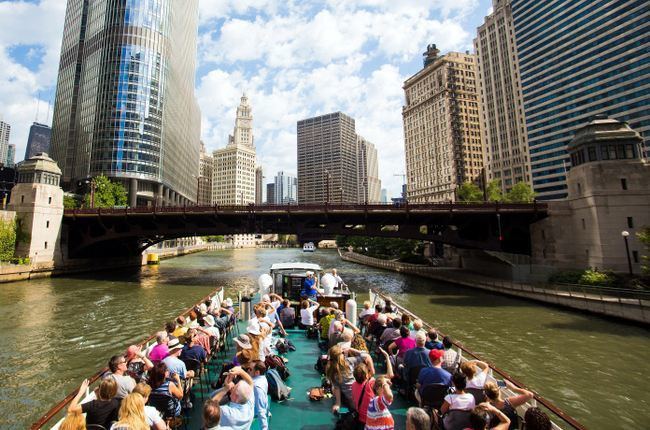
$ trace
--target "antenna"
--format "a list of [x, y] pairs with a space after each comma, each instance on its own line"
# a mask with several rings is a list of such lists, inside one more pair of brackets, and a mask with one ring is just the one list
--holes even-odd
[[35, 118], [34, 122], [38, 122], [38, 119], [40, 107], [40, 90], [38, 93], [37, 102], [37, 106]]
[[48, 105], [46, 121], [46, 125], [49, 125], [49, 119], [51, 103], [51, 99], [49, 100], [48, 101]]

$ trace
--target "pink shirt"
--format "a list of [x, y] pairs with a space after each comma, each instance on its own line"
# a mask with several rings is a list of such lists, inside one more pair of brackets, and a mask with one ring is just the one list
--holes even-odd
[[169, 352], [167, 344], [159, 344], [153, 347], [149, 355], [149, 359], [152, 361], [161, 361], [168, 356]]
[[[358, 418], [360, 422], [365, 423], [367, 415], [368, 407], [370, 401], [374, 396], [373, 390], [375, 379], [371, 378], [367, 383], [364, 392], [364, 397], [362, 401], [361, 400], [360, 410], [358, 410]], [[355, 409], [359, 403], [359, 397], [362, 388], [364, 384], [362, 383], [360, 384], [355, 381], [352, 385], [352, 397]]]
[[409, 337], [404, 338], [400, 337], [394, 341], [397, 346], [398, 350], [398, 355], [400, 358], [404, 358], [404, 356], [407, 351], [416, 347], [416, 343], [415, 340]]

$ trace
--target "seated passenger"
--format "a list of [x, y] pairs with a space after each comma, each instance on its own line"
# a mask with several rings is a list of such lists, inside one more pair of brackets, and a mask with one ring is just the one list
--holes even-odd
[[363, 322], [365, 322], [367, 318], [374, 314], [374, 310], [372, 309], [371, 308], [371, 302], [369, 301], [364, 301], [363, 306], [364, 308], [360, 313], [358, 317]]
[[371, 314], [367, 316], [366, 320], [367, 326], [367, 333], [369, 334], [373, 334], [376, 327], [375, 326], [381, 313], [382, 309], [383, 309], [381, 305], [377, 304], [374, 309], [374, 313]]
[[397, 364], [402, 363], [406, 352], [416, 347], [416, 343], [410, 336], [410, 332], [407, 326], [403, 325], [400, 328], [400, 337], [396, 339], [389, 345], [388, 350], [389, 354], [393, 354], [397, 353]]
[[153, 363], [148, 359], [142, 351], [140, 346], [132, 345], [128, 347], [124, 358], [127, 360], [127, 374], [133, 378], [137, 383], [141, 381], [145, 373], [153, 367]]
[[[360, 406], [357, 411], [358, 415], [358, 420], [365, 425], [369, 401], [374, 397], [373, 389], [375, 382], [372, 371], [367, 367], [365, 363], [360, 363], [353, 370], [354, 381], [351, 388], [352, 392], [352, 402], [355, 409], [359, 404], [360, 396], [363, 395], [363, 400], [361, 400]], [[387, 364], [387, 371], [386, 375], [389, 379], [393, 379], [393, 369], [389, 359], [388, 353], [384, 350], [380, 348], [380, 352], [384, 355], [385, 360]]]
[[407, 410], [406, 417], [406, 430], [418, 430], [427, 429], [431, 428], [430, 419], [428, 413], [424, 410], [420, 408], [416, 407], [411, 407]]
[[219, 402], [209, 399], [204, 403], [203, 410], [203, 430], [220, 430], [220, 419], [221, 415]]
[[526, 430], [551, 430], [552, 426], [551, 422], [548, 416], [542, 410], [537, 407], [532, 407], [527, 409], [524, 416], [525, 426]]
[[416, 398], [421, 404], [421, 395], [425, 386], [432, 384], [439, 384], [447, 386], [451, 385], [452, 379], [452, 375], [441, 367], [443, 352], [440, 350], [431, 350], [429, 353], [429, 359], [432, 364], [432, 367], [423, 368], [418, 375], [418, 380], [416, 385], [417, 389], [415, 393]]
[[146, 420], [144, 398], [139, 394], [135, 393], [131, 393], [122, 400], [118, 414], [119, 419], [110, 428], [110, 430], [150, 430]]
[[173, 333], [172, 331], [172, 336], [178, 338], [181, 336], [185, 335], [188, 329], [185, 325], [186, 325], [186, 320], [183, 316], [179, 316], [176, 320], [176, 327], [174, 331]]
[[169, 335], [167, 331], [160, 331], [156, 333], [156, 339], [157, 345], [152, 348], [149, 354], [149, 358], [153, 364], [153, 362], [162, 361], [168, 354], [168, 349]]
[[176, 339], [172, 340], [168, 343], [169, 355], [162, 361], [166, 366], [172, 376], [178, 375], [180, 379], [188, 379], [194, 377], [194, 372], [191, 370], [188, 371], [185, 364], [179, 357], [183, 349], [183, 345]]
[[196, 360], [201, 363], [205, 362], [207, 358], [207, 353], [204, 347], [198, 344], [196, 341], [197, 334], [191, 330], [186, 336], [186, 341], [181, 352], [180, 357], [181, 360], [186, 360], [191, 359]]
[[379, 342], [384, 332], [387, 328], [387, 316], [384, 314], [380, 314], [378, 317], [376, 322], [370, 324], [369, 331], [370, 335], [375, 337]]
[[[284, 328], [293, 328], [295, 325], [296, 315], [295, 310], [290, 304], [289, 300], [284, 299], [282, 303], [282, 308], [279, 312], [279, 317], [282, 324]], [[312, 325], [313, 323], [313, 313], [312, 315]]]
[[481, 389], [484, 387], [488, 374], [489, 366], [485, 363], [478, 360], [464, 361], [460, 366], [460, 370], [467, 378], [467, 388], [474, 388]]
[[340, 340], [337, 344], [345, 354], [350, 348], [352, 348], [352, 341], [354, 337], [354, 333], [351, 329], [347, 328], [344, 328], [340, 338]]
[[406, 326], [409, 330], [412, 330], [413, 329], [413, 325], [411, 319], [409, 315], [405, 313], [401, 314], [402, 326]]
[[165, 332], [166, 330], [168, 336], [168, 340], [170, 340], [175, 338], [177, 337], [172, 334], [175, 332], [176, 328], [176, 322], [174, 321], [168, 321], [165, 325]]
[[392, 320], [392, 325], [386, 328], [381, 335], [379, 344], [386, 347], [397, 339], [401, 337], [400, 331], [401, 325], [401, 319], [397, 318]]
[[148, 384], [144, 383], [138, 383], [132, 392], [139, 394], [143, 397], [145, 405], [145, 417], [148, 425], [151, 430], [166, 430], [167, 426], [165, 422], [162, 418], [160, 414], [155, 407], [147, 405], [152, 388]]
[[[470, 427], [464, 430], [506, 430], [509, 428], [510, 422], [509, 418], [493, 406], [488, 403], [482, 403], [473, 409], [470, 418]], [[490, 421], [495, 421], [493, 417], [499, 420], [499, 424], [492, 426]]]
[[301, 315], [300, 328], [305, 329], [314, 325], [314, 312], [318, 309], [320, 305], [316, 302], [310, 299], [306, 299], [301, 302], [301, 306], [300, 317]]
[[335, 319], [336, 320], [331, 323], [329, 331], [329, 337], [330, 347], [340, 342], [342, 338], [343, 330], [347, 327], [355, 333], [359, 333], [360, 330], [348, 320], [344, 317], [343, 312], [337, 311]]
[[253, 389], [255, 401], [254, 416], [258, 419], [259, 430], [268, 430], [268, 416], [269, 412], [268, 393], [268, 382], [265, 375], [267, 368], [263, 362], [259, 361], [254, 361], [243, 368], [249, 373], [253, 381]]
[[422, 367], [433, 367], [429, 357], [429, 350], [424, 347], [426, 336], [421, 332], [416, 335], [415, 342], [415, 347], [407, 351], [403, 360], [404, 370], [403, 379], [407, 380], [411, 368]]
[[183, 391], [179, 374], [172, 374], [166, 365], [164, 361], [157, 363], [151, 371], [149, 376], [149, 380], [151, 388], [151, 393], [156, 394], [169, 396], [175, 399], [174, 406], [174, 416], [180, 416], [181, 412], [181, 403], [180, 401], [183, 397]]
[[209, 314], [204, 317], [204, 324], [203, 329], [209, 333], [211, 338], [212, 337], [218, 339], [220, 338], [221, 334], [218, 327], [214, 326], [216, 325], [216, 321], [213, 315]]
[[384, 306], [382, 310], [383, 313], [388, 314], [392, 314], [396, 312], [396, 310], [392, 304], [392, 300], [390, 297], [386, 297]]
[[432, 328], [428, 331], [427, 336], [427, 341], [425, 345], [428, 349], [432, 350], [433, 349], [437, 349], [444, 350], [445, 348], [443, 344], [443, 343], [438, 340], [438, 334], [436, 330], [437, 329]]
[[83, 381], [77, 394], [68, 407], [68, 413], [79, 414], [86, 414], [85, 425], [100, 425], [108, 429], [112, 422], [118, 419], [119, 400], [114, 397], [117, 392], [117, 384], [115, 380], [111, 378], [102, 379], [100, 386], [96, 391], [96, 399], [79, 405], [79, 403], [86, 394], [87, 389], [89, 385], [88, 380]]
[[423, 328], [423, 322], [419, 319], [415, 319], [412, 324], [413, 324], [413, 329], [410, 330], [410, 337], [415, 340], [416, 335], [420, 332], [426, 336], [426, 332]]
[[339, 346], [335, 345], [329, 349], [325, 373], [332, 385], [332, 391], [335, 398], [335, 402], [332, 408], [333, 414], [337, 414], [342, 404], [350, 409], [356, 408], [352, 403], [352, 393], [351, 388], [354, 381], [353, 374], [353, 370], [357, 364], [362, 363], [366, 364], [371, 374], [374, 374], [374, 366], [371, 358], [369, 354], [351, 355], [346, 357]]
[[329, 329], [331, 322], [335, 319], [337, 310], [332, 308], [325, 308], [326, 313], [319, 321], [319, 325], [321, 329], [321, 340], [328, 340]]
[[509, 380], [505, 380], [506, 387], [511, 391], [517, 393], [517, 395], [508, 397], [504, 399], [501, 391], [497, 384], [491, 381], [486, 382], [484, 386], [484, 391], [487, 398], [488, 402], [501, 411], [510, 419], [510, 429], [517, 429], [519, 420], [517, 415], [516, 408], [531, 400], [534, 396], [532, 392], [518, 387], [512, 384]]
[[254, 351], [249, 336], [245, 334], [241, 334], [234, 340], [236, 347], [236, 353], [232, 363], [236, 366], [244, 366], [249, 363], [253, 361], [258, 359], [259, 355], [258, 351]]
[[115, 396], [118, 399], [122, 399], [128, 395], [132, 391], [136, 384], [135, 380], [127, 374], [127, 369], [126, 358], [122, 355], [114, 355], [109, 361], [108, 365], [110, 372], [106, 377], [114, 379], [117, 385], [117, 392]]
[[444, 348], [444, 353], [443, 357], [442, 368], [448, 371], [453, 375], [456, 371], [458, 367], [459, 361], [459, 357], [458, 352], [453, 349], [453, 343], [451, 337], [445, 336], [442, 341]]
[[365, 429], [368, 430], [390, 430], [394, 429], [394, 420], [388, 408], [392, 403], [393, 399], [393, 395], [390, 388], [391, 384], [390, 379], [385, 376], [379, 376], [376, 381], [373, 388], [374, 397], [370, 401], [368, 406]]
[[[455, 391], [453, 394], [448, 394], [444, 399], [441, 409], [442, 414], [446, 415], [448, 411], [454, 410], [471, 411], [475, 406], [475, 400], [473, 395], [464, 391], [466, 387], [467, 380], [464, 374], [460, 372], [455, 372], [452, 377], [452, 381]], [[449, 428], [452, 426], [448, 416], [444, 416], [443, 421], [445, 428]]]
[[80, 412], [68, 412], [58, 428], [60, 430], [86, 430], [86, 425], [84, 417]]
[[[254, 404], [255, 400], [253, 390], [253, 381], [250, 375], [244, 371], [241, 367], [235, 367], [230, 370], [225, 382], [224, 388], [218, 391], [212, 396], [212, 400], [219, 402], [228, 394], [231, 400], [228, 403], [220, 407], [221, 416], [219, 426], [219, 430], [249, 429], [254, 419]], [[239, 376], [241, 380], [235, 384], [234, 379]]]

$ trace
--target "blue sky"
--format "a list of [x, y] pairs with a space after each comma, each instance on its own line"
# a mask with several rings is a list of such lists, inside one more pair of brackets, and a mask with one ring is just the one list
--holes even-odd
[[[210, 151], [225, 145], [233, 125], [236, 106], [243, 91], [249, 96], [253, 109], [256, 147], [268, 181], [279, 169], [296, 173], [296, 122], [303, 118], [340, 110], [356, 118], [357, 132], [375, 144], [378, 149], [380, 176], [390, 195], [398, 195], [401, 179], [393, 174], [404, 172], [404, 151], [401, 112], [403, 101], [402, 82], [421, 68], [421, 54], [429, 43], [436, 43], [442, 52], [471, 50], [475, 30], [491, 7], [491, 0], [203, 0], [199, 0], [200, 14], [196, 92], [202, 112], [202, 138]], [[30, 124], [36, 119], [38, 99], [40, 99], [38, 122], [51, 123], [52, 107], [48, 118], [48, 100], [53, 104], [65, 7], [65, 0], [0, 1], [0, 116], [12, 125], [11, 142], [17, 145], [17, 161], [23, 157]]]

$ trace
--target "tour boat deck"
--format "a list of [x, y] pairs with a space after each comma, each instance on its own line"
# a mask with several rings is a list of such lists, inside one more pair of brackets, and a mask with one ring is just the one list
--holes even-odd
[[[306, 430], [329, 430], [334, 429], [337, 417], [330, 413], [334, 400], [327, 398], [316, 402], [308, 400], [307, 393], [311, 387], [322, 386], [321, 375], [313, 368], [321, 352], [317, 340], [306, 338], [305, 331], [290, 328], [287, 332], [287, 338], [296, 346], [296, 351], [290, 351], [283, 355], [289, 360], [287, 366], [291, 375], [285, 382], [291, 389], [291, 395], [288, 400], [281, 402], [270, 400], [271, 417], [269, 421], [269, 429]], [[395, 419], [396, 429], [405, 429], [405, 415], [409, 406], [402, 397], [395, 393], [395, 400], [390, 409]], [[192, 430], [201, 428], [201, 410], [202, 404], [200, 394], [196, 386], [195, 391], [196, 400], [188, 424], [187, 428]], [[224, 360], [220, 357], [216, 366], [210, 364], [211, 380], [215, 380]], [[226, 355], [225, 361], [230, 361], [235, 349], [232, 347]], [[243, 333], [246, 328], [246, 322], [239, 322], [239, 328]], [[259, 425], [255, 421], [250, 429], [257, 429]], [[377, 373], [382, 373], [380, 365], [376, 363]], [[342, 407], [342, 413], [347, 410]], [[203, 398], [208, 398], [206, 393]]]

